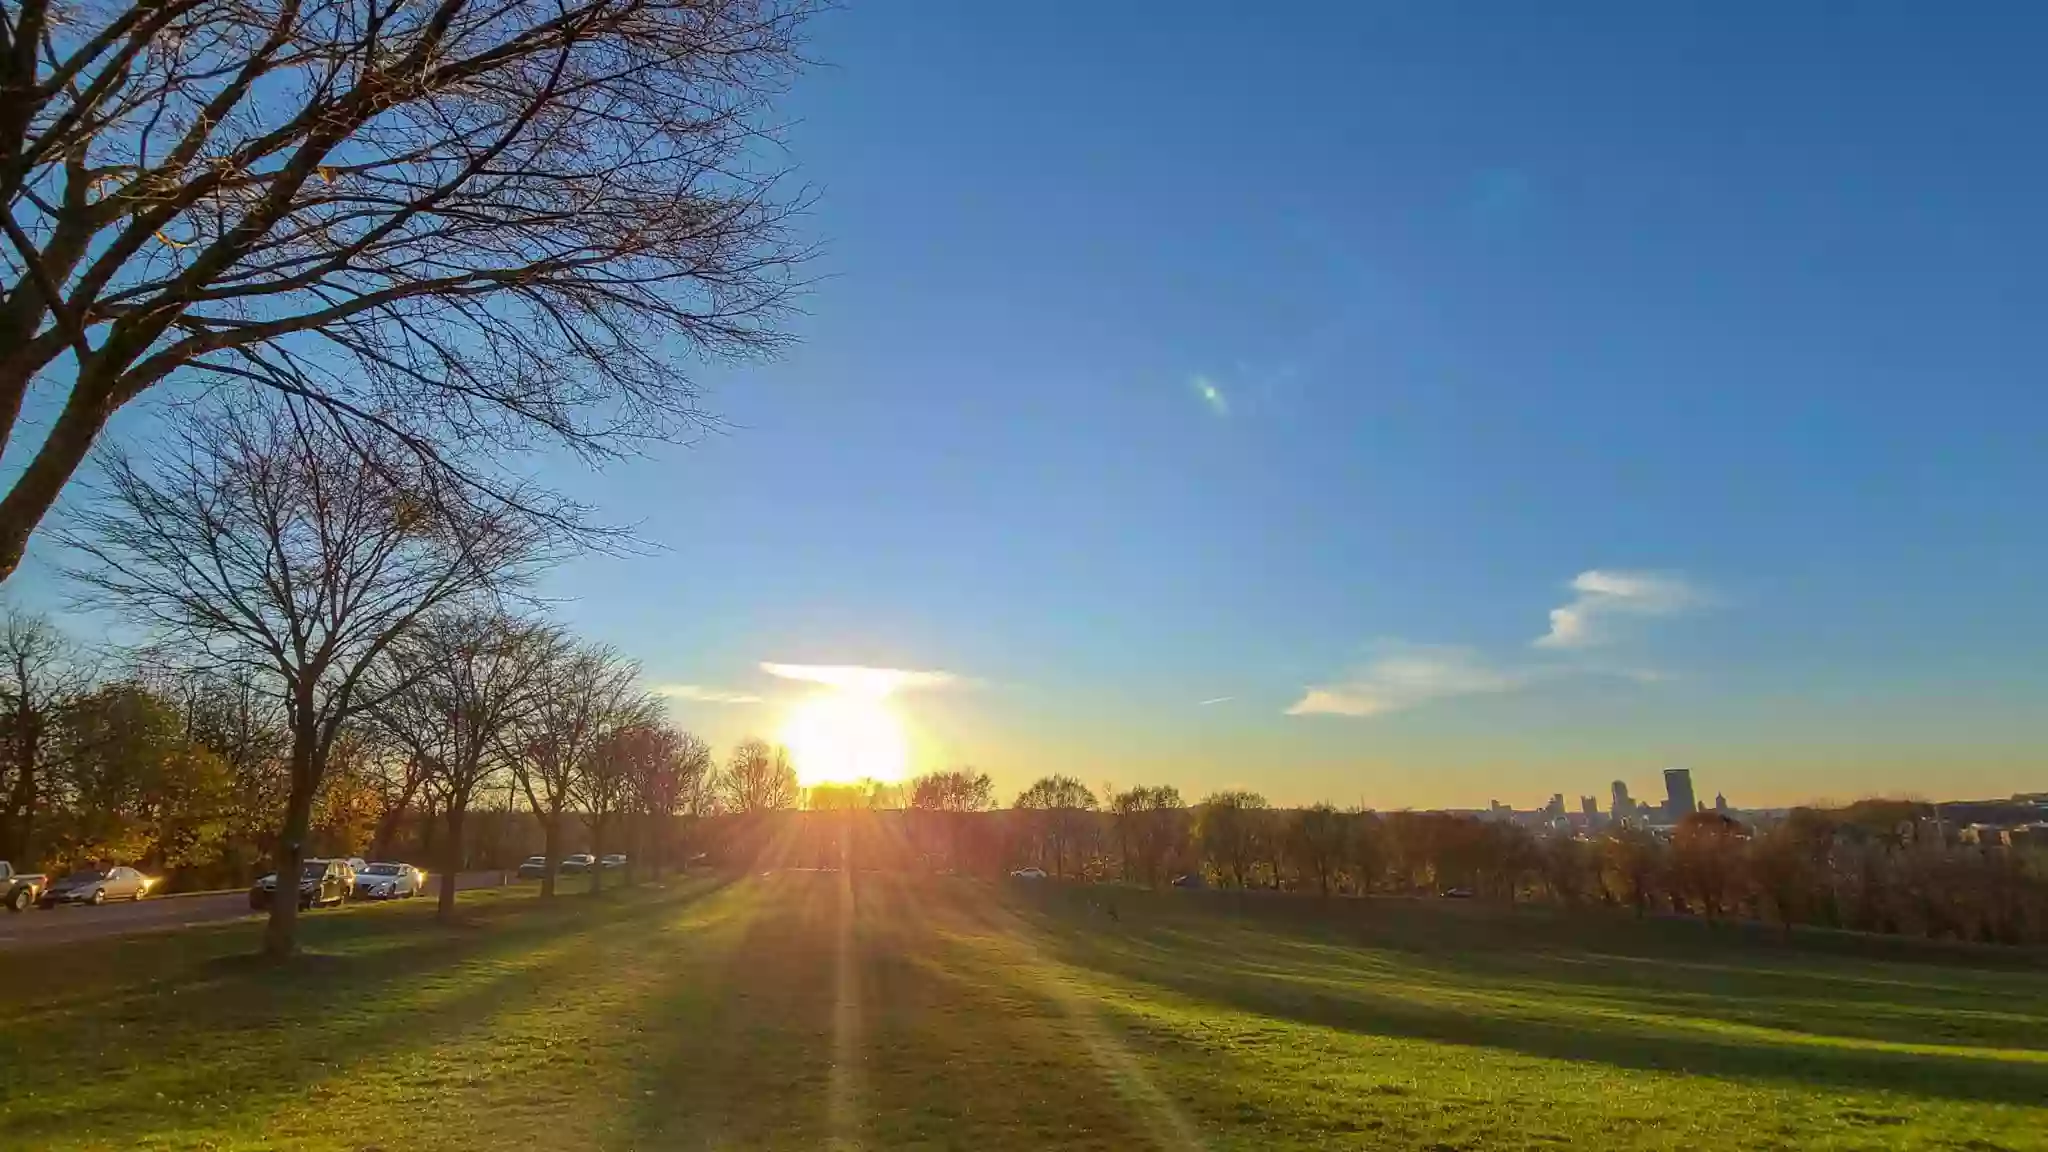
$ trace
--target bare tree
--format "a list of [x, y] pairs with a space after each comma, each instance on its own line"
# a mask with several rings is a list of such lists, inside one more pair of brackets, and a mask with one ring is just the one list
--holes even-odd
[[375, 685], [383, 700], [371, 714], [376, 726], [396, 742], [443, 799], [446, 837], [439, 868], [438, 916], [445, 920], [454, 915], [457, 874], [463, 869], [464, 819], [480, 790], [503, 768], [504, 734], [535, 706], [534, 690], [543, 669], [564, 644], [558, 629], [498, 612], [456, 610], [429, 616], [389, 648], [387, 658], [377, 670]]
[[1327, 803], [1319, 803], [1307, 808], [1288, 813], [1285, 845], [1297, 864], [1297, 871], [1315, 878], [1320, 895], [1331, 895], [1347, 856], [1352, 817]]
[[532, 704], [499, 736], [501, 750], [542, 829], [547, 867], [542, 880], [542, 896], [553, 897], [556, 889], [556, 870], [561, 859], [563, 818], [582, 797], [583, 775], [595, 750], [615, 727], [627, 703], [634, 699], [638, 666], [608, 647], [593, 645], [559, 645], [534, 679]]
[[273, 401], [189, 410], [179, 425], [175, 448], [146, 465], [124, 455], [109, 459], [105, 498], [80, 514], [68, 538], [87, 560], [71, 573], [100, 604], [127, 614], [195, 664], [259, 674], [278, 686], [290, 735], [290, 790], [273, 859], [279, 880], [264, 941], [265, 953], [280, 957], [294, 950], [297, 908], [290, 896], [299, 872], [313, 805], [335, 741], [352, 718], [381, 702], [363, 689], [366, 673], [422, 614], [470, 596], [516, 587], [545, 557], [545, 535], [523, 516], [467, 498], [389, 437], [362, 437], [346, 446], [299, 404]]
[[30, 391], [49, 392], [58, 413], [0, 499], [0, 580], [14, 572], [30, 535], [118, 409], [178, 373], [278, 390], [393, 435], [508, 500], [519, 497], [490, 462], [493, 450], [545, 441], [601, 458], [631, 439], [676, 434], [696, 418], [682, 356], [749, 354], [776, 345], [798, 258], [785, 225], [804, 198], [781, 195], [765, 138], [769, 105], [791, 75], [808, 0], [506, 0], [502, 3], [256, 0], [9, 0], [0, 18], [0, 453], [7, 449]]
[[[646, 823], [649, 835], [646, 839], [654, 879], [658, 882], [673, 848], [675, 824], [680, 815], [702, 816], [696, 805], [714, 768], [710, 747], [702, 739], [661, 722], [636, 727], [637, 746], [632, 761], [632, 806]], [[637, 861], [629, 857], [627, 879], [630, 884]]]
[[1114, 794], [1108, 804], [1116, 826], [1126, 879], [1138, 879], [1150, 886], [1158, 886], [1167, 862], [1180, 852], [1187, 835], [1187, 814], [1184, 802], [1175, 786], [1163, 785], [1158, 787], [1139, 786]]
[[798, 780], [786, 748], [770, 745], [764, 740], [752, 738], [735, 745], [726, 770], [718, 779], [718, 798], [725, 810], [740, 814], [794, 808], [799, 798]]
[[1195, 822], [1195, 836], [1203, 857], [1219, 875], [1226, 876], [1238, 889], [1247, 887], [1262, 849], [1262, 833], [1271, 808], [1264, 796], [1246, 791], [1227, 791], [1209, 795], [1201, 802]]
[[924, 774], [913, 780], [909, 789], [908, 806], [917, 825], [932, 820], [941, 821], [946, 828], [945, 841], [949, 866], [956, 871], [963, 869], [962, 838], [969, 814], [986, 810], [994, 804], [993, 784], [989, 776], [969, 766]]
[[1098, 809], [1098, 799], [1076, 778], [1056, 774], [1039, 779], [1017, 796], [1015, 808], [1034, 811], [1038, 821], [1038, 830], [1044, 846], [1050, 852], [1056, 876], [1063, 877], [1069, 847], [1082, 835], [1087, 815]]
[[61, 708], [89, 688], [94, 673], [78, 648], [46, 618], [9, 609], [0, 618], [0, 749], [0, 854], [0, 858], [25, 862], [31, 857], [35, 820], [48, 783], [41, 777], [47, 757], [47, 738]]
[[[654, 728], [660, 702], [634, 687], [640, 666], [631, 664], [632, 677], [619, 682], [619, 689], [599, 700], [598, 736], [574, 775], [574, 794], [591, 834], [591, 854], [597, 858], [591, 872], [590, 894], [600, 894], [604, 886], [603, 863], [615, 821], [629, 821], [635, 803], [637, 779], [650, 770], [647, 762], [660, 754], [644, 737]], [[624, 878], [630, 883], [630, 871]]]

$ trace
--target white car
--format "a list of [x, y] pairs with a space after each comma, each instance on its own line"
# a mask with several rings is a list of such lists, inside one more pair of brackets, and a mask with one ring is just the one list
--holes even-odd
[[421, 894], [424, 888], [425, 876], [423, 871], [406, 863], [373, 862], [365, 865], [355, 873], [355, 897], [359, 899], [388, 899], [407, 898]]
[[1047, 878], [1047, 874], [1042, 868], [1034, 867], [1021, 868], [1010, 873], [1012, 878], [1027, 880], [1042, 880]]

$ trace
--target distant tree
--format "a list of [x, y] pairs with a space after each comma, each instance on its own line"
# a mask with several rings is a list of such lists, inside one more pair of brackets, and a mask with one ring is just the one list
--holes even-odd
[[1097, 810], [1099, 803], [1094, 794], [1075, 777], [1055, 774], [1040, 779], [1020, 793], [1013, 807], [1033, 813], [1041, 845], [1054, 864], [1055, 876], [1066, 876], [1065, 864], [1070, 850], [1082, 835], [1087, 815]]
[[1687, 897], [1696, 901], [1710, 921], [1718, 920], [1729, 907], [1742, 876], [1742, 861], [1746, 831], [1741, 824], [1721, 813], [1708, 811], [1688, 814], [1681, 819], [1673, 834], [1672, 851], [1675, 879], [1678, 887]]
[[965, 868], [961, 844], [970, 814], [988, 809], [994, 802], [993, 786], [989, 776], [968, 766], [921, 775], [912, 781], [908, 791], [907, 803], [914, 819], [913, 827], [923, 827], [936, 820], [944, 829], [944, 842], [949, 866], [957, 871]]
[[1649, 833], [1638, 829], [1615, 829], [1601, 844], [1602, 872], [1622, 899], [1641, 916], [1646, 914], [1654, 897], [1657, 878], [1662, 867], [1660, 846]]
[[350, 724], [333, 743], [314, 804], [310, 821], [310, 854], [346, 857], [359, 856], [367, 851], [381, 812], [377, 780], [381, 750], [360, 724]]
[[394, 746], [380, 748], [371, 761], [368, 782], [376, 794], [378, 817], [371, 838], [370, 857], [379, 860], [390, 858], [398, 835], [428, 783], [428, 765], [417, 756]]
[[[585, 775], [599, 746], [639, 704], [638, 666], [607, 645], [558, 643], [548, 647], [548, 655], [531, 680], [529, 702], [497, 736], [499, 753], [509, 765], [542, 830], [546, 866], [541, 892], [544, 899], [555, 896], [557, 867], [563, 855], [564, 818], [580, 802], [589, 803], [594, 787]], [[596, 797], [610, 806], [615, 782], [606, 774], [595, 786]], [[601, 870], [592, 872], [594, 892]]]
[[1822, 914], [1818, 890], [1826, 874], [1828, 854], [1835, 836], [1832, 821], [1809, 809], [1796, 809], [1788, 818], [1759, 833], [1751, 840], [1747, 856], [1749, 881], [1788, 939], [1796, 922]]
[[971, 812], [984, 810], [992, 806], [994, 799], [992, 783], [988, 775], [968, 766], [921, 775], [911, 782], [909, 802], [913, 807], [932, 811]]
[[1554, 898], [1567, 905], [1578, 905], [1598, 886], [1599, 860], [1594, 846], [1588, 841], [1569, 835], [1551, 836], [1542, 843], [1538, 853], [1539, 865], [1545, 886]]
[[1443, 822], [1438, 813], [1404, 811], [1391, 812], [1383, 820], [1387, 859], [1398, 889], [1404, 892], [1411, 891], [1433, 878], [1435, 863], [1438, 854], [1436, 830]]
[[675, 825], [679, 818], [705, 815], [697, 807], [708, 777], [715, 771], [710, 748], [702, 739], [662, 723], [650, 723], [637, 730], [641, 746], [632, 759], [633, 768], [632, 787], [636, 812], [645, 818], [649, 826], [650, 856], [653, 877], [658, 881], [674, 850]]
[[720, 800], [725, 810], [742, 815], [794, 808], [798, 801], [800, 789], [787, 749], [754, 737], [743, 741], [734, 748], [725, 771], [719, 779]]
[[47, 739], [62, 709], [86, 691], [94, 675], [85, 654], [47, 619], [10, 608], [0, 609], [0, 859], [30, 862], [38, 809], [51, 784], [44, 775], [48, 756]]
[[1388, 836], [1384, 822], [1376, 813], [1366, 811], [1353, 814], [1352, 834], [1348, 842], [1347, 866], [1360, 893], [1369, 893], [1378, 889], [1384, 880], [1388, 865]]
[[[199, 668], [261, 672], [284, 702], [291, 783], [273, 862], [279, 877], [297, 876], [330, 751], [349, 721], [379, 702], [360, 691], [366, 673], [417, 619], [443, 605], [520, 586], [546, 555], [547, 527], [501, 504], [483, 505], [392, 438], [357, 429], [346, 439], [298, 403], [278, 401], [191, 409], [173, 426], [174, 446], [146, 463], [122, 454], [109, 457], [105, 498], [77, 514], [67, 539], [85, 559], [71, 576], [102, 603], [153, 629], [166, 649]], [[263, 949], [275, 957], [295, 947], [297, 903], [273, 901]]]
[[50, 738], [58, 747], [54, 789], [63, 809], [52, 857], [69, 867], [93, 863], [137, 865], [152, 871], [195, 865], [217, 855], [225, 832], [230, 783], [227, 767], [218, 756], [189, 740], [175, 706], [135, 681], [107, 684], [68, 705]]
[[[219, 670], [188, 671], [163, 677], [163, 693], [178, 701], [188, 739], [220, 757], [228, 769], [231, 786], [220, 862], [221, 878], [232, 883], [247, 883], [275, 853], [279, 813], [285, 809], [291, 786], [290, 743], [281, 698], [263, 689], [259, 672], [245, 667]], [[157, 664], [175, 668], [176, 661], [167, 657]]]
[[[485, 5], [344, 0], [309, 6], [277, 0], [113, 0], [79, 5], [19, 0], [0, 8], [0, 216], [0, 445], [24, 452], [0, 496], [0, 581], [13, 574], [29, 538], [119, 410], [174, 378], [300, 397], [358, 433], [393, 434], [511, 504], [521, 498], [494, 460], [534, 447], [559, 446], [591, 459], [691, 427], [696, 417], [684, 364], [692, 354], [746, 354], [775, 346], [797, 256], [784, 225], [801, 198], [781, 198], [762, 117], [795, 66], [805, 0], [515, 0]], [[49, 415], [25, 445], [15, 434], [45, 396]]]
[[1164, 870], [1183, 852], [1188, 830], [1187, 808], [1177, 789], [1170, 785], [1134, 787], [1111, 796], [1110, 807], [1125, 864], [1126, 877], [1156, 887], [1164, 878]]
[[[639, 792], [638, 781], [653, 769], [662, 752], [657, 734], [660, 701], [630, 685], [609, 702], [601, 721], [600, 734], [577, 775], [577, 799], [591, 833], [591, 852], [601, 860], [613, 843], [607, 837], [623, 822], [630, 841], [630, 822]], [[591, 871], [591, 894], [602, 893], [603, 868]], [[632, 883], [631, 853], [622, 880]]]
[[[491, 781], [507, 768], [506, 738], [537, 704], [536, 695], [543, 674], [567, 642], [558, 629], [494, 610], [449, 610], [429, 616], [391, 646], [374, 676], [381, 702], [370, 714], [374, 724], [401, 755], [384, 759], [405, 764], [414, 788], [430, 780], [442, 802], [446, 834], [439, 871], [438, 917], [446, 921], [454, 916], [457, 874], [464, 868], [464, 823], [467, 815]], [[379, 836], [388, 836], [389, 811], [379, 825]], [[412, 798], [410, 789], [401, 794], [400, 808]]]
[[1246, 888], [1263, 847], [1260, 837], [1270, 806], [1263, 796], [1249, 791], [1226, 791], [1207, 795], [1196, 810], [1194, 831], [1197, 847], [1211, 869], [1237, 887]]
[[1328, 803], [1320, 803], [1288, 814], [1286, 843], [1299, 871], [1316, 882], [1319, 892], [1327, 897], [1335, 888], [1348, 854], [1353, 818]]

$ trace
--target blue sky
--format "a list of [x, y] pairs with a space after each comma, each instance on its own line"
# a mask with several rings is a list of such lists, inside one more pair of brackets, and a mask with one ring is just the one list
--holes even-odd
[[813, 70], [791, 95], [789, 149], [819, 198], [804, 227], [825, 245], [795, 351], [776, 363], [704, 371], [731, 433], [569, 483], [666, 551], [578, 561], [555, 579], [575, 624], [644, 658], [654, 681], [763, 702], [674, 701], [679, 717], [721, 742], [775, 728], [788, 685], [758, 669], [762, 660], [948, 671], [956, 680], [900, 694], [923, 761], [979, 764], [1008, 792], [1053, 769], [1100, 781], [1256, 786], [1276, 799], [1459, 806], [1597, 792], [1618, 775], [1647, 795], [1674, 762], [1743, 805], [1900, 791], [1947, 796], [2045, 788], [2041, 495], [2048, 490], [2046, 301], [2048, 160], [2039, 145], [2048, 11], [2025, 5], [1330, 5], [1291, 14], [1242, 5], [941, 5], [865, 0], [817, 22]]

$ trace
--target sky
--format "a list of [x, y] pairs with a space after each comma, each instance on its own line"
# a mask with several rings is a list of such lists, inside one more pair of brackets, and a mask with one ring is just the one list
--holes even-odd
[[821, 247], [793, 350], [773, 363], [704, 366], [698, 377], [727, 432], [561, 483], [660, 549], [576, 560], [551, 578], [571, 624], [640, 658], [680, 721], [720, 744], [783, 731], [826, 669], [895, 670], [860, 682], [903, 718], [916, 767], [974, 764], [1008, 797], [1038, 775], [1263, 792], [1277, 802], [1469, 807], [1598, 794], [1615, 778], [1659, 799], [1663, 767], [1691, 766], [1701, 795], [1758, 807], [1882, 793], [1954, 798], [2048, 789], [2044, 493], [2048, 493], [2047, 154], [2039, 147], [2048, 10], [2032, 5], [1333, 4], [1274, 12], [1248, 5], [944, 5], [862, 0], [816, 21], [808, 72], [786, 100], [788, 153], [817, 199], [801, 226]]

